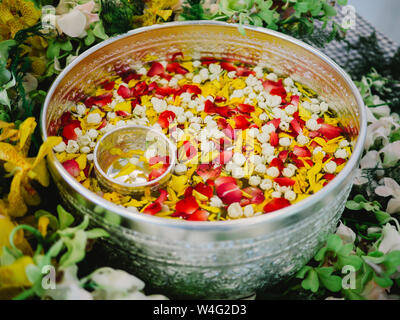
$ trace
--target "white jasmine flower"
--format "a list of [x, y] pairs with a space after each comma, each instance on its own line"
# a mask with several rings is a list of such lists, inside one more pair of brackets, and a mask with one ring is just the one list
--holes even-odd
[[388, 223], [383, 227], [382, 232], [382, 236], [380, 244], [378, 250], [386, 254], [393, 251], [397, 251], [400, 250], [400, 234], [396, 228], [390, 224]]
[[399, 184], [393, 179], [384, 177], [386, 178], [383, 178], [383, 185], [379, 186], [375, 189], [375, 193], [380, 196], [385, 197], [393, 196], [392, 197], [388, 203], [386, 210], [389, 214], [397, 213], [400, 212], [400, 188]]
[[340, 224], [336, 231], [336, 233], [344, 242], [345, 243], [354, 243], [355, 239], [356, 239], [356, 235], [350, 228], [346, 226], [340, 221]]

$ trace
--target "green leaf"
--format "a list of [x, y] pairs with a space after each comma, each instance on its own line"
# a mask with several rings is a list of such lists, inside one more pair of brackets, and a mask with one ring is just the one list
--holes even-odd
[[55, 257], [60, 253], [63, 248], [64, 244], [62, 239], [59, 240], [51, 246], [49, 250], [47, 251], [46, 256], [50, 257], [51, 258]]
[[380, 224], [386, 224], [391, 218], [390, 214], [381, 210], [378, 210], [374, 212], [376, 218]]
[[53, 41], [49, 41], [49, 43], [46, 54], [48, 59], [51, 60], [52, 60], [60, 55], [60, 43], [54, 40]]
[[325, 288], [332, 292], [338, 292], [341, 290], [342, 286], [342, 280], [339, 276], [333, 275], [331, 275], [333, 271], [333, 267], [323, 267], [321, 268], [317, 268], [315, 269], [318, 274], [319, 278], [320, 281]]
[[353, 290], [344, 290], [344, 293], [348, 300], [365, 300], [365, 299], [362, 295], [358, 293]]
[[11, 72], [4, 67], [0, 69], [0, 85], [6, 84], [6, 83], [10, 81], [12, 76]]
[[89, 29], [87, 32], [87, 35], [84, 40], [85, 45], [90, 46], [95, 40], [95, 36], [92, 30]]
[[296, 278], [299, 278], [303, 279], [307, 273], [309, 271], [313, 268], [312, 267], [305, 265], [307, 266], [303, 266], [302, 269], [300, 269], [296, 275]]
[[9, 108], [11, 108], [10, 102], [7, 92], [7, 90], [5, 89], [1, 90], [0, 91], [0, 104], [5, 105]]
[[341, 238], [337, 235], [335, 234], [331, 234], [328, 238], [326, 248], [327, 246], [327, 249], [336, 253], [340, 250], [342, 246], [342, 242]]
[[323, 3], [323, 5], [322, 6], [325, 13], [327, 17], [332, 17], [336, 16], [337, 13], [335, 8], [327, 3]]
[[350, 200], [346, 202], [346, 208], [350, 210], [360, 210], [364, 207], [363, 206], [362, 204], [352, 200]]
[[325, 257], [326, 251], [327, 253], [327, 249], [328, 248], [324, 247], [320, 249], [314, 257], [315, 260], [318, 261], [323, 261]]
[[338, 255], [337, 263], [335, 265], [338, 267], [336, 268], [342, 269], [344, 266], [349, 265], [353, 266], [357, 272], [363, 265], [363, 260], [359, 257], [355, 255], [346, 256], [340, 255]]
[[383, 262], [386, 268], [386, 274], [391, 275], [396, 272], [399, 269], [400, 265], [400, 251], [390, 251], [385, 257], [384, 262]]
[[59, 220], [59, 228], [62, 230], [70, 226], [74, 221], [75, 220], [73, 216], [69, 213], [60, 205], [59, 206], [58, 204], [57, 209]]
[[258, 15], [267, 25], [268, 26], [272, 24], [273, 22], [273, 12], [269, 10], [267, 11], [260, 11], [258, 14]]
[[101, 21], [97, 21], [93, 29], [93, 34], [98, 38], [105, 40], [109, 38], [107, 34], [106, 34], [104, 29], [103, 22]]
[[393, 281], [388, 277], [384, 276], [385, 277], [380, 277], [376, 275], [374, 275], [373, 279], [380, 287], [384, 288], [388, 288], [392, 286], [393, 285]]
[[103, 229], [99, 228], [95, 228], [88, 231], [86, 231], [86, 235], [88, 239], [93, 239], [103, 237], [109, 237], [109, 233]]
[[309, 11], [309, 4], [306, 2], [297, 2], [294, 6], [294, 8], [297, 12], [301, 13], [305, 13]]
[[68, 40], [64, 42], [60, 42], [60, 49], [62, 49], [64, 51], [71, 51], [73, 48], [72, 44], [70, 40]]
[[308, 274], [307, 278], [303, 280], [301, 284], [304, 289], [306, 290], [310, 290], [314, 293], [318, 291], [319, 285], [318, 275], [316, 271], [313, 269], [311, 269], [308, 273]]
[[354, 247], [355, 246], [351, 243], [349, 243], [344, 245], [343, 245], [339, 251], [338, 252], [339, 255], [347, 256], [348, 255], [351, 253]]
[[368, 202], [368, 200], [361, 194], [356, 195], [353, 199], [355, 201], [359, 203], [362, 202]]
[[342, 6], [347, 5], [348, 1], [349, 0], [337, 0], [337, 4], [340, 5], [344, 5]]
[[7, 63], [7, 62], [9, 55], [9, 51], [13, 46], [17, 45], [17, 41], [13, 40], [6, 40], [0, 42], [0, 64], [1, 66], [5, 66]]
[[68, 251], [61, 257], [60, 262], [60, 267], [65, 267], [73, 265], [81, 261], [85, 256], [85, 251], [87, 239], [86, 234], [84, 230], [77, 230], [74, 235], [72, 239], [67, 237], [63, 238], [64, 243]]

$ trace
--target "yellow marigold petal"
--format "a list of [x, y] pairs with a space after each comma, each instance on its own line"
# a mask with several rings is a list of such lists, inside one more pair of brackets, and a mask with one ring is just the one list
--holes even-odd
[[45, 237], [47, 233], [47, 229], [50, 221], [48, 217], [44, 216], [42, 216], [39, 218], [38, 225], [38, 229], [40, 233], [41, 233], [43, 237]]
[[87, 156], [86, 154], [82, 154], [77, 158], [76, 159], [76, 160], [79, 166], [80, 170], [84, 170], [86, 168], [87, 162]]
[[195, 190], [194, 191], [193, 189], [192, 194], [197, 200], [201, 202], [202, 201], [207, 201], [208, 199], [208, 197], [200, 193]]
[[185, 175], [180, 176], [172, 175], [171, 181], [170, 185], [172, 189], [176, 192], [178, 196], [184, 192], [187, 187], [187, 185], [188, 177]]

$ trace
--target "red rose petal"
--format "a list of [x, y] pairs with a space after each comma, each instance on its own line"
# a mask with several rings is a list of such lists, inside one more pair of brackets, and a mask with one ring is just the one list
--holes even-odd
[[185, 85], [181, 88], [185, 91], [183, 92], [186, 92], [197, 95], [200, 94], [201, 94], [202, 91], [198, 86], [194, 85], [187, 85], [189, 84]]
[[281, 172], [284, 168], [284, 165], [281, 159], [279, 158], [275, 158], [271, 161], [270, 166], [271, 167], [277, 167]]
[[151, 65], [151, 66], [147, 73], [147, 76], [152, 77], [154, 76], [163, 74], [165, 72], [164, 68], [162, 64], [158, 62], [153, 62]]
[[334, 161], [337, 165], [337, 166], [341, 165], [346, 162], [346, 160], [341, 158], [336, 158], [331, 160]]
[[246, 77], [250, 75], [250, 74], [255, 75], [255, 72], [245, 67], [237, 67], [236, 71], [236, 75], [238, 76], [242, 76]]
[[276, 132], [272, 132], [270, 135], [270, 144], [275, 147], [278, 146], [279, 142], [279, 137], [277, 133]]
[[238, 109], [240, 112], [247, 113], [251, 113], [255, 111], [255, 107], [251, 105], [247, 104], [238, 104]]
[[242, 115], [238, 115], [234, 117], [235, 124], [235, 128], [238, 129], [246, 129], [250, 126], [250, 122]]
[[132, 93], [130, 89], [127, 87], [123, 85], [120, 85], [117, 91], [117, 94], [121, 96], [122, 98], [127, 99], [131, 97], [132, 97]]
[[287, 199], [283, 198], [274, 198], [269, 202], [268, 202], [264, 208], [264, 212], [268, 213], [271, 212], [290, 206], [290, 202]]
[[298, 135], [302, 133], [302, 128], [300, 124], [297, 119], [293, 119], [290, 123], [290, 125], [293, 131]]
[[223, 177], [218, 177], [215, 181], [215, 186], [218, 187], [223, 184], [228, 183], [232, 183], [237, 184], [237, 182], [235, 178], [228, 176], [221, 176]]
[[288, 150], [284, 150], [282, 151], [278, 154], [278, 158], [282, 160], [282, 162], [286, 162], [289, 152]]
[[294, 146], [293, 150], [293, 154], [294, 154], [298, 157], [311, 157], [311, 153], [309, 149], [305, 146], [299, 147], [301, 146]]
[[155, 202], [157, 202], [161, 204], [166, 200], [168, 196], [168, 192], [166, 190], [162, 189], [159, 190], [160, 194], [158, 198], [157, 198]]
[[321, 123], [321, 128], [317, 131], [319, 132], [329, 140], [333, 139], [341, 135], [342, 131], [342, 129], [338, 127], [336, 127], [332, 125], [323, 123], [322, 125]]
[[168, 128], [170, 123], [174, 120], [176, 116], [175, 113], [169, 110], [166, 110], [161, 113], [157, 122], [158, 122], [163, 129]]
[[262, 203], [265, 199], [264, 192], [260, 189], [256, 187], [248, 187], [242, 190], [253, 197], [250, 199], [250, 203], [254, 204], [258, 204]]
[[208, 198], [211, 198], [213, 195], [213, 189], [212, 187], [201, 182], [195, 186], [194, 190], [202, 194]]
[[157, 202], [155, 202], [146, 206], [144, 210], [143, 209], [143, 213], [153, 215], [161, 211], [162, 208], [161, 203]]
[[278, 118], [279, 119], [274, 119], [267, 122], [267, 124], [273, 124], [275, 128], [275, 129], [279, 129], [278, 128], [280, 124], [281, 120]]
[[335, 174], [326, 173], [323, 177], [323, 179], [325, 179], [329, 181], [333, 180], [336, 176]]
[[199, 176], [203, 178], [204, 181], [206, 181], [210, 179], [215, 179], [219, 177], [221, 173], [222, 167], [223, 166], [214, 165], [210, 163], [211, 164], [202, 164], [198, 165], [196, 172]]
[[167, 169], [167, 167], [161, 167], [163, 168], [152, 169], [152, 170], [149, 175], [149, 181], [151, 181], [161, 176]]
[[177, 58], [178, 57], [182, 58], [183, 60], [184, 56], [183, 54], [180, 50], [179, 52], [176, 52], [172, 54], [171, 61], [175, 61]]
[[274, 181], [275, 182], [279, 184], [280, 186], [284, 186], [288, 187], [289, 186], [293, 186], [295, 184], [295, 180], [293, 180], [289, 178], [285, 177], [280, 177], [282, 178], [275, 178]]
[[172, 73], [181, 74], [183, 75], [184, 74], [188, 73], [188, 70], [183, 67], [178, 63], [177, 62], [173, 62], [169, 64], [168, 64], [166, 68], [168, 72]]
[[224, 203], [229, 204], [240, 201], [242, 197], [242, 193], [240, 189], [237, 185], [236, 183], [228, 182], [229, 183], [224, 183], [216, 187], [216, 190], [217, 194], [221, 199]]
[[187, 220], [190, 221], [207, 221], [209, 214], [210, 213], [205, 210], [199, 209], [193, 213], [192, 214], [188, 216]]
[[180, 213], [191, 214], [195, 212], [199, 207], [199, 206], [195, 197], [193, 196], [189, 196], [177, 202], [175, 208], [176, 212]]
[[236, 71], [237, 69], [238, 68], [231, 63], [225, 62], [221, 62], [220, 64], [222, 69], [229, 71], [227, 72]]
[[80, 170], [79, 165], [76, 160], [72, 159], [73, 160], [66, 160], [66, 161], [62, 163], [63, 167], [67, 170], [68, 173], [74, 177], [78, 177], [80, 173]]
[[62, 135], [66, 140], [76, 140], [77, 138], [77, 134], [75, 133], [75, 129], [77, 128], [81, 128], [81, 125], [79, 120], [73, 120], [63, 128]]

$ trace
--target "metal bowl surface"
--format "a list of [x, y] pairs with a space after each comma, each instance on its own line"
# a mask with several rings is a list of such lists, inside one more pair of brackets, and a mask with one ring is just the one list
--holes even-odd
[[185, 56], [195, 59], [205, 56], [232, 58], [255, 64], [265, 62], [278, 74], [287, 75], [313, 89], [333, 107], [352, 136], [354, 147], [353, 154], [344, 168], [333, 181], [317, 193], [294, 205], [262, 216], [232, 221], [200, 222], [181, 221], [133, 213], [104, 199], [89, 191], [66, 172], [53, 154], [48, 157], [50, 171], [65, 202], [79, 214], [89, 214], [93, 223], [106, 229], [112, 236], [103, 244], [109, 255], [118, 260], [121, 266], [144, 280], [153, 288], [171, 297], [210, 298], [236, 298], [245, 297], [274, 284], [297, 271], [312, 258], [318, 248], [335, 228], [344, 208], [362, 152], [366, 133], [366, 116], [362, 99], [356, 87], [347, 74], [329, 58], [305, 43], [280, 33], [258, 27], [245, 27], [246, 36], [240, 33], [236, 25], [209, 21], [193, 21], [189, 22], [176, 22], [136, 29], [124, 35], [109, 39], [84, 52], [59, 75], [48, 93], [41, 117], [42, 138], [55, 134], [60, 116], [76, 97], [83, 92], [89, 92], [118, 64], [135, 64], [154, 56], [165, 58], [172, 52], [182, 51]]

